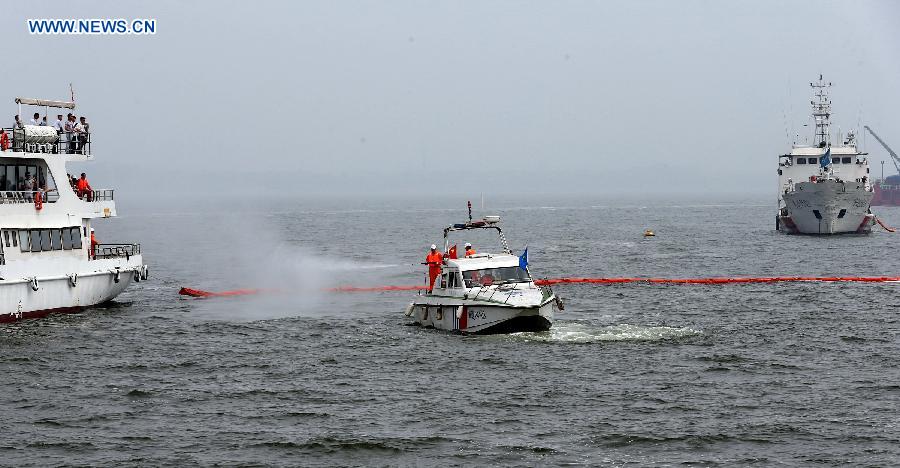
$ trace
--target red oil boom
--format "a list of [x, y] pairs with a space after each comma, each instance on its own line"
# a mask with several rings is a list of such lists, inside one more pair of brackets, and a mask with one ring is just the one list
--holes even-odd
[[[900, 277], [811, 277], [792, 276], [788, 277], [721, 277], [699, 278], [650, 278], [628, 277], [606, 277], [590, 278], [576, 277], [541, 279], [535, 280], [535, 285], [544, 286], [570, 284], [606, 284], [604, 285], [633, 283], [656, 284], [701, 284], [710, 285], [760, 283], [803, 282], [841, 282], [874, 283], [900, 282]], [[264, 289], [244, 289], [216, 292], [193, 289], [184, 287], [179, 290], [179, 295], [201, 298], [239, 296], [279, 292], [278, 290]], [[324, 289], [327, 292], [370, 292], [427, 290], [427, 286], [421, 285], [390, 285], [365, 287], [344, 286]]]

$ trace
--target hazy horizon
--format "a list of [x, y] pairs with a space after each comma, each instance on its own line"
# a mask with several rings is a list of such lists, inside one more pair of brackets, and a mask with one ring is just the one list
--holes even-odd
[[[316, 197], [429, 195], [508, 197], [523, 193], [539, 196], [700, 195], [775, 195], [777, 156], [789, 150], [793, 135], [809, 136], [809, 83], [822, 73], [833, 86], [834, 131], [869, 125], [890, 144], [900, 148], [900, 64], [894, 59], [900, 55], [900, 4], [893, 2], [485, 2], [275, 2], [230, 4], [161, 2], [142, 4], [99, 2], [68, 4], [8, 3], [0, 20], [0, 37], [9, 50], [0, 96], [7, 103], [2, 126], [11, 126], [16, 96], [67, 100], [69, 82], [74, 83], [78, 115], [86, 115], [92, 126], [96, 162], [71, 167], [88, 172], [95, 187], [116, 187], [123, 196], [212, 197], [218, 195]], [[157, 18], [155, 36], [53, 36], [28, 34], [27, 18], [118, 18]], [[870, 136], [860, 135], [876, 177], [886, 153]], [[885, 174], [896, 172], [888, 161]]]

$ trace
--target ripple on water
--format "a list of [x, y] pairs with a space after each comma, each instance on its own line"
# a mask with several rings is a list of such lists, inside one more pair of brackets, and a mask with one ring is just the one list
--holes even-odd
[[557, 321], [548, 332], [535, 333], [529, 332], [512, 334], [508, 336], [512, 339], [559, 343], [589, 343], [627, 341], [656, 341], [675, 340], [702, 335], [701, 331], [686, 327], [648, 326], [625, 324], [606, 326], [588, 324], [576, 322]]

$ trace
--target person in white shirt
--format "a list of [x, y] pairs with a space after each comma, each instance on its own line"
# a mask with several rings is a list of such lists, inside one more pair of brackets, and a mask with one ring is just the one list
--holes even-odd
[[34, 113], [34, 115], [32, 119], [31, 120], [31, 125], [39, 126], [41, 123], [41, 121], [39, 113]]
[[23, 191], [26, 192], [25, 196], [27, 200], [31, 201], [33, 198], [33, 192], [36, 184], [34, 179], [30, 173], [26, 172], [23, 187]]
[[76, 149], [76, 153], [82, 153], [86, 137], [84, 134], [85, 130], [81, 122], [75, 120], [73, 124], [74, 133], [77, 142]]
[[76, 139], [74, 124], [75, 117], [70, 113], [67, 115], [67, 119], [64, 126], [64, 132], [66, 133], [68, 146], [67, 153], [71, 154], [75, 152]]
[[48, 126], [47, 118], [48, 117], [44, 116], [41, 121], [40, 126]]
[[57, 132], [58, 136], [58, 141], [54, 148], [54, 153], [59, 153], [59, 147], [62, 142], [63, 138], [64, 128], [64, 124], [62, 120], [62, 114], [57, 115], [57, 120], [54, 126]]
[[15, 115], [15, 121], [14, 128], [17, 129], [22, 129], [24, 128], [24, 124], [23, 123], [20, 119], [19, 115]]
[[86, 144], [90, 142], [90, 124], [86, 121], [86, 117], [82, 116], [81, 115], [79, 124], [77, 124], [81, 129], [79, 136], [80, 149], [83, 149]]

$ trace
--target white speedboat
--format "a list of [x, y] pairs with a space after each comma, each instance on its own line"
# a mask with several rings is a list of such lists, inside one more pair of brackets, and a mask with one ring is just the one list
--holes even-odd
[[[18, 128], [5, 128], [10, 146], [0, 153], [0, 294], [0, 323], [43, 316], [53, 312], [74, 312], [115, 298], [132, 282], [147, 279], [148, 269], [143, 263], [139, 244], [92, 244], [93, 219], [115, 217], [116, 213], [113, 190], [84, 190], [77, 194], [67, 175], [66, 163], [92, 161], [90, 134], [58, 135], [54, 127], [24, 125]], [[43, 108], [75, 109], [75, 102], [67, 102], [17, 98], [16, 103]]]
[[821, 74], [817, 83], [810, 83], [815, 90], [815, 99], [812, 103], [815, 126], [814, 145], [794, 144], [791, 153], [780, 156], [779, 170], [779, 205], [776, 217], [776, 229], [791, 234], [817, 234], [870, 233], [876, 217], [870, 212], [870, 204], [874, 194], [874, 189], [869, 176], [867, 154], [858, 150], [854, 133], [849, 131], [845, 139], [838, 135], [837, 144], [832, 144], [830, 130], [831, 103], [826, 92], [831, 83], [824, 83]]
[[[440, 275], [431, 291], [422, 293], [407, 307], [406, 315], [412, 317], [415, 324], [426, 327], [449, 331], [477, 334], [506, 333], [549, 330], [554, 320], [554, 308], [559, 308], [562, 304], [549, 287], [540, 287], [535, 284], [527, 266], [527, 251], [520, 257], [512, 254], [499, 223], [499, 217], [489, 216], [482, 220], [452, 225], [444, 230], [444, 258]], [[477, 229], [496, 230], [502, 247], [502, 253], [481, 253], [462, 258], [453, 258], [455, 250], [450, 248], [448, 235], [452, 232], [473, 230]]]

